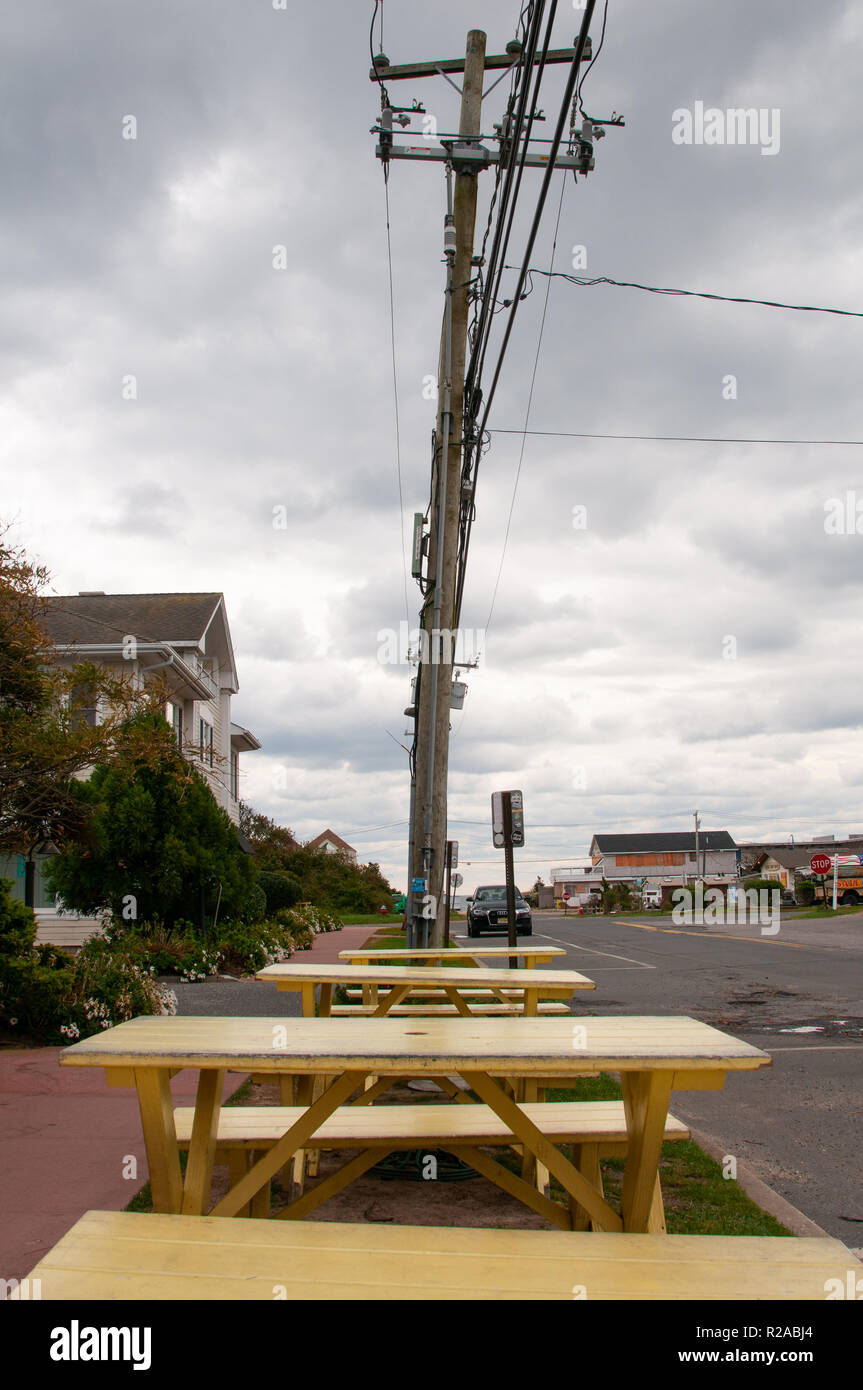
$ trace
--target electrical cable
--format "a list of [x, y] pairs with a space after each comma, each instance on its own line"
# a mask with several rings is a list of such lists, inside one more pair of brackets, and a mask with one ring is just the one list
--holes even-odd
[[748, 437], [698, 436], [635, 434], [616, 434], [583, 432], [507, 429], [492, 427], [489, 433], [517, 435], [524, 433], [533, 436], [575, 438], [617, 441], [679, 442], [788, 445], [863, 446], [863, 439], [804, 439]]
[[583, 119], [590, 119], [585, 113], [582, 101], [583, 87], [587, 77], [598, 58], [602, 49], [605, 37], [608, 11], [608, 0], [605, 1], [600, 38], [597, 48], [579, 81], [577, 89], [577, 97], [578, 109]]
[[[507, 350], [520, 298], [528, 272], [528, 263], [533, 249], [556, 161], [578, 76], [596, 0], [586, 0], [586, 8], [575, 48], [572, 66], [568, 77], [545, 172], [526, 245], [522, 267], [512, 302], [490, 389], [483, 403], [483, 415], [479, 430], [480, 436], [485, 430]], [[466, 524], [457, 580], [454, 615], [454, 628], [458, 627], [460, 616], [471, 526], [469, 520]], [[471, 486], [471, 503], [475, 495], [478, 465], [474, 470]]]
[[[369, 46], [372, 68], [381, 90], [381, 101], [382, 109], [390, 106], [388, 92], [376, 68], [373, 41], [374, 24], [380, 7], [381, 13], [381, 25], [380, 34], [381, 52], [383, 45], [383, 0], [375, 0], [375, 6], [372, 17], [369, 34]], [[387, 173], [385, 161], [384, 173], [386, 178]]]
[[[525, 415], [525, 425], [506, 526], [502, 551], [489, 610], [484, 629], [485, 636], [487, 635], [491, 622], [506, 554], [526, 445], [527, 427], [530, 415], [546, 319], [551, 281], [550, 277], [547, 281], [547, 290], [544, 302]], [[550, 264], [553, 268], [564, 196], [567, 184], [562, 180], [559, 203], [554, 231]]]
[[[579, 287], [590, 287], [598, 285], [632, 288], [660, 295], [693, 297], [722, 302], [746, 304], [805, 312], [829, 313], [834, 315], [863, 318], [863, 312], [824, 306], [798, 304], [750, 297], [734, 296], [675, 288], [651, 286], [636, 282], [627, 282], [608, 277], [579, 277], [566, 272], [553, 272], [531, 267], [528, 273], [563, 279]], [[517, 266], [507, 265], [506, 270], [517, 270]]]

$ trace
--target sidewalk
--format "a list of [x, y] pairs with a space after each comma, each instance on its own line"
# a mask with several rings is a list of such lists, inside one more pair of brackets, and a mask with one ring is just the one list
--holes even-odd
[[[107, 1086], [102, 1069], [59, 1067], [60, 1046], [34, 1049], [2, 1048], [0, 1056], [0, 1279], [22, 1278], [88, 1209], [122, 1210], [149, 1178], [135, 1090]], [[374, 926], [356, 926], [316, 937], [312, 949], [300, 955], [324, 963], [336, 962], [339, 950], [361, 946], [374, 930]], [[170, 1086], [176, 1104], [194, 1104], [198, 1073], [187, 1069], [174, 1078]], [[226, 1079], [223, 1095], [226, 1099], [244, 1080], [232, 1073]]]

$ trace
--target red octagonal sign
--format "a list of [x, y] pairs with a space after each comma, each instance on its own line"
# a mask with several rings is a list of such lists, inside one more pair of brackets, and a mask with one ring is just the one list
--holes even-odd
[[821, 853], [815, 853], [810, 860], [810, 868], [812, 873], [820, 875], [828, 873], [832, 866], [832, 860], [827, 854]]

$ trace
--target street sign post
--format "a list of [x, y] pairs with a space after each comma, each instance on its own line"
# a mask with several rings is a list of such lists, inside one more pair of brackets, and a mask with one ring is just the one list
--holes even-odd
[[[496, 848], [504, 848], [508, 927], [508, 945], [514, 950], [517, 946], [517, 937], [513, 857], [513, 846], [524, 846], [524, 828], [523, 797], [520, 789], [492, 793], [492, 820], [493, 842]], [[517, 964], [517, 957], [512, 955], [509, 959], [510, 968]]]
[[[810, 859], [810, 870], [817, 877], [821, 879], [824, 904], [827, 908], [827, 889], [826, 876], [832, 867], [836, 867], [832, 858], [824, 852], [816, 852]], [[836, 906], [836, 895], [834, 882], [834, 909]], [[834, 872], [834, 881], [836, 876]]]
[[458, 863], [458, 842], [447, 840], [446, 845], [446, 859], [445, 870], [446, 874], [445, 897], [444, 942], [444, 947], [449, 949], [450, 941], [450, 910], [452, 875], [452, 870]]

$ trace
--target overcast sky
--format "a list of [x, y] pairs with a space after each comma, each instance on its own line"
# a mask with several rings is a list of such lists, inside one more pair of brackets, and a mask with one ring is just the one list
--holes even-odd
[[[443, 167], [395, 163], [390, 180], [404, 524], [399, 516], [382, 169], [370, 131], [380, 94], [368, 78], [371, 0], [29, 0], [3, 9], [0, 512], [53, 576], [52, 592], [224, 591], [241, 680], [233, 717], [260, 737], [262, 751], [243, 756], [243, 797], [305, 839], [330, 825], [403, 887], [405, 874], [409, 666], [377, 660], [384, 631], [406, 621], [404, 551], [414, 510], [425, 510], [435, 404], [423, 397], [423, 378], [436, 372], [442, 302]], [[514, 487], [521, 440], [494, 433], [478, 488], [463, 624], [485, 634], [463, 713], [452, 716], [450, 837], [459, 839], [467, 889], [501, 877], [502, 858], [490, 845], [490, 794], [507, 786], [524, 790], [526, 843], [516, 868], [520, 887], [586, 854], [592, 831], [723, 827], [739, 839], [861, 830], [861, 534], [831, 534], [832, 499], [863, 511], [863, 451], [857, 447], [528, 438], [492, 622], [487, 623]], [[604, 49], [583, 87], [585, 108], [596, 117], [624, 114], [596, 148], [596, 171], [556, 177], [532, 263], [549, 267], [560, 182], [566, 176], [555, 268], [570, 271], [574, 246], [586, 246], [587, 266], [579, 272], [652, 285], [863, 310], [862, 7], [851, 0], [610, 0]], [[529, 429], [601, 434], [861, 440], [861, 320], [552, 281]], [[500, 52], [516, 31], [518, 0], [384, 0], [384, 48], [392, 63], [460, 56], [469, 25], [488, 31], [488, 52]], [[545, 295], [545, 281], [522, 303], [491, 419], [492, 429], [523, 429]], [[768, 145], [675, 143], [675, 111], [754, 106], [770, 121]], [[458, 96], [441, 77], [391, 85], [391, 99], [418, 98], [444, 131], [456, 129]], [[518, 261], [541, 174], [526, 172], [514, 250]], [[566, 70], [553, 68], [542, 91], [550, 137]], [[561, 2], [555, 42], [570, 45], [581, 11]], [[485, 132], [506, 104], [507, 80], [486, 99]], [[492, 174], [481, 174], [478, 231], [484, 226]], [[274, 247], [286, 246], [286, 269], [274, 269]]]

